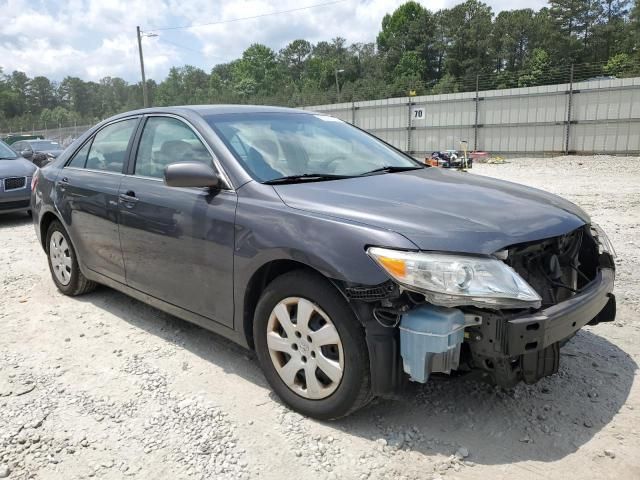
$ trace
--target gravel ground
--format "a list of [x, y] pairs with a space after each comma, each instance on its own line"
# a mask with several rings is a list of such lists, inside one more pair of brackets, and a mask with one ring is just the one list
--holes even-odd
[[533, 385], [504, 390], [458, 378], [439, 378], [426, 385], [412, 385], [395, 400], [378, 401], [343, 421], [327, 423], [310, 420], [288, 410], [271, 394], [251, 354], [217, 336], [158, 311], [106, 287], [74, 300], [58, 293], [50, 279], [45, 259], [27, 217], [0, 216], [0, 410], [0, 478], [21, 479], [129, 478], [216, 479], [234, 478], [419, 479], [640, 478], [640, 389], [636, 374], [640, 350], [640, 298], [637, 288], [640, 277], [640, 158], [584, 157], [520, 159], [501, 165], [476, 165], [472, 174], [489, 175], [534, 186], [562, 195], [584, 207], [609, 233], [618, 252], [618, 318], [616, 323], [584, 328], [563, 350], [560, 373]]

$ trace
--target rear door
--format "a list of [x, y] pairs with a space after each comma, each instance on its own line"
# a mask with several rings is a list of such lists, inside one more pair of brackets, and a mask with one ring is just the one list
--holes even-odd
[[213, 190], [204, 188], [178, 188], [165, 186], [163, 179], [164, 168], [171, 163], [183, 161], [201, 161], [221, 172], [212, 152], [192, 126], [176, 116], [147, 116], [138, 144], [133, 163], [120, 185], [120, 235], [126, 270], [126, 281], [129, 286], [172, 304], [229, 326], [233, 325], [233, 262], [234, 226], [237, 195], [232, 189]]
[[56, 179], [56, 205], [63, 218], [80, 259], [86, 267], [121, 283], [126, 281], [118, 228], [118, 190], [123, 177], [123, 170], [132, 146], [135, 131], [141, 118], [135, 117], [117, 121], [106, 125], [84, 143], [69, 160]]

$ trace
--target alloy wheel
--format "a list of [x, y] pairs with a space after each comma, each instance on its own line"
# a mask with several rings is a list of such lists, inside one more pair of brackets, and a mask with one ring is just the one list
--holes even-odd
[[339, 333], [328, 315], [318, 306], [309, 300], [298, 297], [289, 297], [279, 302], [274, 308], [270, 315], [267, 326], [267, 345], [272, 362], [282, 381], [293, 391], [304, 398], [316, 400], [327, 398], [338, 388], [344, 372], [344, 357], [343, 348]]

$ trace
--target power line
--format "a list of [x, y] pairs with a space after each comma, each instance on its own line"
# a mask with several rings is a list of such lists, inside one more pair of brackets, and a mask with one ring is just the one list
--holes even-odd
[[[172, 45], [172, 46], [176, 47], [202, 55], [202, 52], [198, 50], [182, 45], [172, 42], [164, 38], [159, 36], [158, 39], [161, 42]], [[221, 57], [216, 57], [219, 58], [223, 58]]]
[[317, 4], [286, 10], [277, 11], [253, 16], [237, 18], [207, 23], [187, 25], [181, 26], [151, 27], [150, 28], [157, 31], [172, 30], [186, 29], [202, 27], [229, 23], [254, 19], [299, 11], [342, 3], [347, 0], [334, 0], [334, 1]]
[[199, 50], [167, 40], [167, 39], [158, 35], [158, 40], [161, 42], [195, 53], [202, 57], [207, 58], [212, 58], [216, 59], [225, 60], [226, 57], [215, 55], [206, 54]]

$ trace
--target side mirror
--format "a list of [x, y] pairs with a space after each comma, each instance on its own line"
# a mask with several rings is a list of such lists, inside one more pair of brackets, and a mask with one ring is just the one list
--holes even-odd
[[33, 151], [29, 150], [23, 150], [19, 153], [25, 158], [31, 158], [33, 155]]
[[200, 162], [180, 162], [169, 164], [164, 171], [164, 181], [167, 186], [176, 187], [201, 187], [216, 188], [220, 186], [222, 182], [220, 176], [215, 172], [211, 166]]

